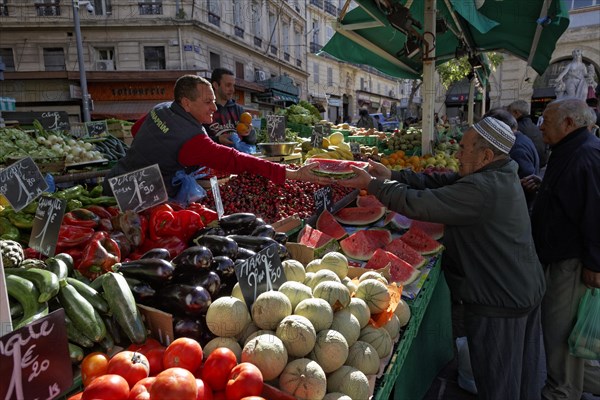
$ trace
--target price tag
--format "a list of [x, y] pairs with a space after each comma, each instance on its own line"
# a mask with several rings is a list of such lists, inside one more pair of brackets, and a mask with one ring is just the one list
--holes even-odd
[[48, 189], [48, 185], [37, 166], [31, 157], [26, 157], [14, 163], [0, 172], [0, 193], [5, 196], [15, 211], [19, 211], [25, 207]]
[[158, 164], [157, 164], [118, 176], [109, 178], [109, 183], [121, 211], [131, 210], [135, 212], [139, 212], [158, 204], [164, 203], [168, 200], [168, 196]]
[[356, 142], [351, 142], [349, 143], [350, 147], [350, 150], [352, 154], [361, 155], [360, 144]]
[[73, 382], [72, 367], [68, 348], [64, 309], [61, 308], [38, 320], [22, 328], [7, 334], [0, 338], [0, 391], [0, 399], [11, 400], [38, 399], [54, 399], [70, 388]]
[[62, 221], [66, 209], [67, 201], [60, 199], [46, 196], [42, 196], [38, 202], [38, 206], [36, 211], [29, 243], [30, 247], [49, 257], [55, 255], [56, 245], [58, 240], [59, 232]]
[[213, 195], [215, 201], [215, 205], [219, 220], [223, 217], [224, 213], [224, 209], [218, 183], [218, 179], [214, 176], [210, 178], [210, 183]]
[[329, 125], [315, 124], [312, 131], [311, 142], [312, 146], [316, 148], [322, 148], [323, 146], [322, 144], [323, 138], [329, 136], [331, 133], [331, 128]]
[[252, 305], [257, 297], [262, 293], [272, 290], [277, 290], [286, 280], [279, 256], [279, 250], [276, 244], [269, 246], [243, 262], [235, 266], [235, 272], [245, 301], [250, 311]]
[[91, 137], [100, 135], [104, 133], [108, 133], [108, 129], [107, 122], [106, 120], [102, 120], [100, 121], [96, 121], [86, 122], [85, 125], [87, 135]]
[[321, 214], [324, 210], [331, 211], [333, 207], [333, 191], [331, 186], [326, 186], [319, 189], [314, 193], [315, 211], [317, 216]]
[[272, 114], [267, 116], [267, 137], [270, 142], [286, 142], [286, 136], [285, 132], [286, 126], [286, 115], [276, 115]]

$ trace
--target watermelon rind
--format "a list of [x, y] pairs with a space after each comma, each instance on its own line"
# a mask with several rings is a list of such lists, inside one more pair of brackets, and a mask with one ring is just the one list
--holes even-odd
[[384, 226], [388, 226], [392, 229], [399, 231], [404, 231], [410, 228], [413, 220], [401, 214], [394, 212], [389, 212], [384, 221]]
[[407, 262], [396, 256], [392, 253], [386, 252], [389, 259], [390, 260], [389, 275], [390, 280], [399, 284], [406, 286], [415, 281], [420, 275], [420, 271], [416, 269], [411, 265]]
[[395, 255], [412, 265], [414, 268], [418, 269], [422, 267], [427, 263], [427, 259], [421, 255], [421, 253], [417, 251], [398, 237], [384, 247], [385, 250], [390, 252]]
[[334, 217], [328, 210], [324, 210], [319, 216], [316, 222], [316, 228], [321, 231], [336, 239], [337, 240], [341, 240], [347, 236], [347, 232], [343, 227]]
[[347, 225], [361, 226], [373, 224], [379, 220], [385, 215], [386, 209], [385, 207], [345, 207], [338, 211], [334, 216], [338, 222]]
[[423, 256], [436, 254], [441, 251], [445, 247], [440, 243], [433, 239], [419, 228], [410, 226], [412, 227], [404, 234], [399, 238], [403, 241], [410, 246], [423, 255]]
[[334, 172], [322, 171], [320, 170], [315, 169], [311, 170], [311, 172], [316, 175], [320, 176], [327, 177], [334, 179], [348, 179], [353, 177], [356, 176], [356, 172], [340, 172], [342, 173]]
[[384, 207], [384, 204], [379, 201], [375, 195], [361, 195], [363, 196], [358, 196], [356, 199], [356, 205], [359, 207]]
[[417, 220], [412, 220], [411, 227], [417, 228], [421, 230], [430, 236], [433, 240], [438, 240], [442, 238], [444, 234], [444, 224]]
[[391, 234], [388, 230], [382, 229], [371, 229], [367, 230], [360, 230], [339, 242], [342, 250], [347, 257], [357, 260], [365, 261], [370, 259], [378, 248], [382, 248], [392, 240]]
[[319, 164], [319, 168], [312, 170], [315, 171], [327, 172], [340, 173], [353, 173], [352, 167], [362, 168], [364, 169], [368, 167], [368, 163], [363, 161], [341, 160], [326, 158], [310, 157], [312, 158], [307, 159], [305, 163], [311, 163], [315, 162]]

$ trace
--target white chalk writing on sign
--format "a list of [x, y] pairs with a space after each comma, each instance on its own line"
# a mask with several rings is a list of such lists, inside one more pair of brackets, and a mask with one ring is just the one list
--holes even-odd
[[254, 288], [254, 300], [258, 295], [259, 284], [266, 283], [265, 291], [273, 290], [273, 283], [282, 277], [282, 267], [272, 269], [272, 261], [275, 255], [278, 251], [278, 247], [274, 245], [268, 247], [254, 256], [250, 257], [241, 267], [238, 279], [247, 282], [249, 287]]

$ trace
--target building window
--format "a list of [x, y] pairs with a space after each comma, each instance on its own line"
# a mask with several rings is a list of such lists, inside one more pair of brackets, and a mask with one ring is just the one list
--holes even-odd
[[209, 56], [210, 60], [210, 66], [211, 70], [221, 67], [220, 55], [216, 53], [212, 52], [211, 51]]
[[46, 71], [62, 71], [66, 70], [65, 63], [65, 57], [63, 48], [43, 48], [44, 65]]
[[320, 83], [319, 76], [319, 65], [318, 63], [314, 63], [313, 66], [313, 80], [316, 84]]
[[1, 1], [0, 2], [0, 16], [9, 16], [9, 10], [7, 4], [7, 0], [3, 0]]
[[4, 64], [5, 71], [15, 71], [14, 57], [12, 48], [0, 48], [0, 59]]
[[235, 71], [236, 77], [241, 79], [245, 79], [244, 64], [245, 63], [239, 62], [235, 62]]
[[[301, 62], [302, 58], [303, 58], [303, 54], [305, 54], [305, 46], [304, 48], [305, 42], [304, 44], [302, 40], [303, 34], [302, 35], [302, 30], [301, 28], [298, 30], [294, 30], [294, 37], [293, 46], [295, 50], [294, 55], [297, 60]], [[297, 64], [297, 66], [301, 66], [299, 65]]]
[[112, 13], [112, 5], [111, 0], [93, 0], [94, 8], [94, 14], [97, 15], [111, 15]]
[[245, 29], [245, 22], [242, 16], [243, 8], [242, 0], [233, 0], [233, 12], [234, 32], [237, 37], [243, 38]]
[[144, 46], [144, 64], [146, 70], [162, 70], [166, 69], [166, 65], [165, 48], [162, 46]]
[[324, 5], [325, 12], [326, 12], [334, 16], [338, 15], [337, 14], [337, 7], [330, 1], [325, 0]]
[[[277, 16], [273, 13], [269, 13], [269, 34], [271, 37], [271, 53], [276, 54], [277, 52], [278, 41], [277, 22]], [[275, 47], [275, 52], [273, 52], [273, 47]]]
[[287, 58], [286, 61], [289, 61], [290, 53], [290, 43], [289, 45], [290, 40], [289, 36], [290, 26], [288, 22], [283, 21], [282, 24], [282, 47], [284, 54], [285, 58], [287, 54]]
[[330, 67], [328, 67], [327, 70], [327, 85], [329, 86], [333, 86], [333, 69]]
[[[261, 9], [259, 1], [252, 1], [250, 13], [251, 21], [251, 26], [253, 35], [257, 38], [262, 38], [261, 15]], [[256, 46], [256, 41], [255, 44]]]
[[162, 2], [144, 1], [146, 2], [142, 2], [138, 3], [139, 10], [139, 14], [142, 15], [162, 15], [163, 13], [163, 7]]
[[114, 56], [114, 48], [96, 48], [96, 70], [100, 71], [113, 70], [115, 69]]
[[216, 26], [220, 27], [221, 13], [221, 9], [220, 2], [217, 0], [208, 0], [208, 22]]
[[49, 0], [40, 1], [35, 3], [36, 11], [36, 16], [60, 16], [61, 14], [60, 6], [59, 1]]

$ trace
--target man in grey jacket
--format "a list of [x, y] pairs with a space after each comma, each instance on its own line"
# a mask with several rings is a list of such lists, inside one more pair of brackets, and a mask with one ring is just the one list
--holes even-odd
[[339, 182], [345, 186], [366, 189], [390, 209], [415, 219], [446, 224], [444, 243], [446, 249], [442, 258], [442, 266], [454, 300], [465, 304], [464, 320], [470, 352], [470, 357], [479, 399], [539, 399], [543, 382], [538, 375], [542, 367], [541, 346], [540, 302], [545, 291], [544, 274], [535, 252], [527, 206], [517, 172], [517, 164], [507, 156], [515, 140], [512, 130], [502, 122], [487, 116], [464, 133], [457, 156], [460, 163], [458, 174], [453, 173], [428, 175], [416, 173], [409, 170], [391, 171], [381, 164], [370, 162], [369, 172], [356, 168], [356, 177]]

